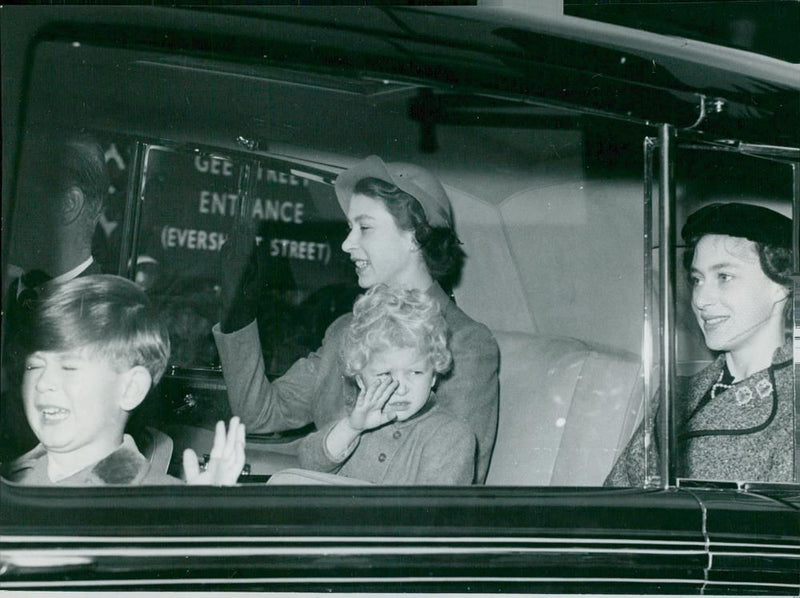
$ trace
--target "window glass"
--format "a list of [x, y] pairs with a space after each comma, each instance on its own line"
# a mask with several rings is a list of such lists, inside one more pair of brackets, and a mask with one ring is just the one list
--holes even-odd
[[[651, 484], [664, 485], [664, 471], [655, 465], [665, 463], [671, 450], [674, 458], [673, 474], [676, 478], [744, 482], [790, 482], [798, 479], [794, 464], [797, 431], [796, 352], [791, 345], [794, 324], [791, 238], [793, 206], [792, 165], [765, 156], [757, 157], [687, 144], [673, 148], [675, 168], [674, 253], [673, 274], [669, 279], [673, 289], [672, 338], [675, 377], [669, 397], [663, 395], [663, 346], [659, 333], [661, 309], [660, 282], [660, 197], [654, 198], [651, 283], [655, 294], [651, 305], [653, 360], [650, 378], [651, 394], [662, 403], [652, 403], [647, 418], [655, 418], [646, 452]], [[710, 220], [714, 205], [766, 208], [781, 218], [780, 253], [764, 251], [743, 235], [755, 238], [776, 226], [756, 213], [726, 211]], [[696, 245], [681, 235], [685, 224], [696, 214], [706, 214], [701, 241]], [[671, 432], [667, 416], [670, 403], [674, 427]]]
[[330, 186], [293, 173], [289, 162], [229, 158], [215, 153], [192, 152], [147, 146], [141, 219], [135, 278], [148, 290], [169, 324], [172, 342], [171, 365], [182, 368], [215, 368], [220, 367], [210, 328], [221, 319], [220, 278], [226, 265], [222, 246], [251, 219], [260, 267], [266, 274], [259, 298], [259, 326], [264, 354], [270, 376], [280, 376], [295, 360], [318, 347], [329, 322], [350, 309], [355, 292], [353, 271], [339, 247], [347, 228]]
[[[553, 110], [443, 89], [342, 75], [282, 71], [261, 65], [50, 40], [35, 47], [18, 189], [35, 180], [35, 158], [25, 153], [37, 135], [44, 139], [52, 128], [79, 127], [99, 137], [109, 171], [111, 192], [92, 249], [104, 269], [130, 277], [146, 290], [169, 327], [172, 351], [166, 376], [133, 417], [130, 429], [152, 427], [170, 435], [176, 448], [170, 472], [180, 474], [180, 454], [185, 447], [208, 453], [214, 422], [231, 416], [229, 397], [211, 327], [221, 320], [221, 292], [226, 266], [224, 243], [252, 225], [257, 239], [255, 259], [268, 274], [258, 295], [257, 324], [266, 377], [273, 381], [318, 347], [335, 318], [350, 311], [359, 289], [350, 256], [340, 247], [349, 231], [331, 183], [341, 170], [374, 153], [388, 162], [413, 162], [436, 174], [448, 194], [464, 261], [444, 286], [460, 310], [490, 330], [499, 348], [499, 420], [488, 485], [597, 486], [603, 484], [643, 418], [643, 400], [657, 393], [660, 329], [656, 311], [644, 314], [645, 273], [657, 282], [659, 238], [648, 238], [653, 253], [642, 251], [647, 211], [640, 167], [643, 130]], [[713, 201], [754, 201], [788, 211], [792, 188], [782, 164], [748, 187], [733, 176], [751, 168], [718, 160], [700, 161], [689, 151], [677, 169], [678, 227], [695, 208]], [[41, 225], [52, 200], [32, 201], [20, 192], [12, 222], [10, 263], [21, 274], [56, 244]], [[691, 375], [714, 359], [704, 346], [691, 311], [677, 248], [675, 322], [664, 334], [676, 334], [678, 376]], [[248, 460], [253, 476], [274, 474], [266, 445], [287, 431], [281, 430], [249, 439]], [[645, 484], [645, 464], [639, 464], [638, 480], [629, 485]], [[296, 424], [312, 423], [315, 413]], [[281, 468], [293, 464], [281, 456]]]

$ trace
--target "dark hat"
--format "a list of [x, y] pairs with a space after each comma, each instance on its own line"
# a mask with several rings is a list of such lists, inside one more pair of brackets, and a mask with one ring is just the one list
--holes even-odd
[[342, 209], [347, 213], [350, 200], [354, 188], [359, 181], [368, 178], [375, 178], [394, 185], [417, 200], [422, 207], [428, 222], [431, 226], [452, 228], [452, 217], [450, 201], [443, 187], [437, 178], [427, 170], [413, 164], [397, 162], [385, 163], [380, 157], [372, 155], [368, 157], [340, 174], [335, 182], [335, 190]]
[[689, 216], [681, 232], [684, 242], [708, 234], [718, 234], [749, 239], [754, 242], [774, 246], [790, 248], [792, 241], [792, 220], [776, 211], [755, 205], [739, 203], [712, 203], [696, 211]]

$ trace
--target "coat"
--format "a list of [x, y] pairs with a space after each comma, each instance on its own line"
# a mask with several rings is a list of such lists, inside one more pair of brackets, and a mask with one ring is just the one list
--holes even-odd
[[390, 423], [363, 433], [348, 448], [344, 454], [336, 456], [329, 455], [325, 445], [328, 434], [339, 420], [329, 423], [322, 429], [305, 437], [298, 448], [301, 467], [385, 485], [436, 485], [469, 484], [473, 481], [476, 445], [474, 435], [467, 425], [436, 405], [427, 406], [407, 421]]
[[[704, 406], [697, 407], [706, 393], [719, 378], [725, 363], [724, 354], [693, 377], [680, 381], [678, 397], [682, 397], [676, 413], [679, 426], [677, 442], [678, 460], [677, 477], [711, 480], [785, 482], [794, 480], [794, 388], [791, 341], [775, 352], [771, 366], [750, 376], [718, 394]], [[616, 462], [605, 482], [609, 486], [643, 486], [645, 471], [645, 425], [643, 421]], [[649, 449], [648, 475], [658, 474], [658, 434], [662, 417], [659, 412], [646, 426], [656, 445]]]
[[47, 450], [40, 444], [8, 465], [3, 476], [10, 481], [24, 485], [47, 486], [104, 486], [171, 485], [184, 484], [181, 480], [168, 475], [164, 472], [152, 469], [150, 462], [139, 452], [132, 437], [126, 434], [120, 447], [105, 458], [57, 482], [51, 481], [47, 473]]
[[[272, 382], [267, 379], [255, 321], [230, 334], [222, 333], [218, 324], [213, 328], [233, 413], [241, 417], [250, 433], [267, 433], [299, 428], [313, 422], [319, 430], [347, 415], [346, 402], [355, 390], [346, 377], [340, 350], [344, 334], [352, 318], [352, 314], [345, 314], [332, 323], [327, 330], [320, 349], [297, 361], [284, 375]], [[476, 436], [478, 449], [476, 480], [481, 483], [485, 479], [496, 434], [499, 398], [498, 370], [499, 364], [499, 351], [496, 341], [487, 327], [474, 321], [455, 305], [437, 283], [427, 291], [440, 305], [450, 332], [449, 347], [453, 356], [453, 366], [450, 372], [439, 380], [436, 390], [439, 404], [467, 424]]]

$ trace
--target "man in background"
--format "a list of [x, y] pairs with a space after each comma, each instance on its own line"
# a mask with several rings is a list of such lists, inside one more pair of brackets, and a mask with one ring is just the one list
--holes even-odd
[[18, 344], [28, 327], [28, 322], [39, 298], [46, 294], [49, 286], [81, 276], [103, 273], [92, 255], [92, 240], [106, 200], [110, 183], [103, 149], [93, 137], [84, 133], [30, 136], [25, 140], [18, 178], [15, 211], [11, 224], [12, 246], [10, 272], [23, 273], [12, 280], [6, 291], [3, 304], [2, 393], [0, 400], [0, 460], [6, 461], [33, 447], [37, 441], [27, 424], [22, 408], [19, 392], [22, 370]]

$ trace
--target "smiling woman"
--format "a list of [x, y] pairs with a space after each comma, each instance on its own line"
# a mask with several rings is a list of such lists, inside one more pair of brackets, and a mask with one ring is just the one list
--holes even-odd
[[[768, 208], [738, 203], [710, 204], [690, 215], [681, 233], [689, 245], [685, 258], [692, 287], [691, 306], [709, 349], [720, 354], [712, 364], [685, 382], [685, 389], [678, 395], [679, 451], [678, 476], [714, 480], [742, 479], [775, 482], [794, 481], [794, 385], [792, 369], [792, 300], [791, 265], [792, 220]], [[606, 483], [610, 485], [636, 485], [642, 483], [645, 470], [644, 436], [648, 434], [658, 443], [660, 425], [655, 421], [665, 416], [656, 412], [654, 420], [642, 425], [610, 473]], [[654, 476], [659, 469], [657, 459], [651, 458], [647, 472]]]
[[[70, 249], [41, 225], [80, 206], [39, 191], [48, 171], [42, 152], [64, 128], [93, 136], [108, 172], [105, 207], [92, 215], [75, 268], [92, 264], [139, 287], [169, 332], [171, 351], [162, 376], [123, 424], [125, 462], [180, 479], [213, 470], [217, 422], [238, 415], [247, 423], [246, 462], [234, 488], [124, 484], [119, 476], [95, 487], [31, 486], [11, 474], [0, 477], [0, 582], [4, 589], [408, 592], [762, 594], [798, 595], [800, 554], [798, 350], [778, 337], [777, 312], [798, 299], [800, 186], [799, 65], [748, 51], [556, 14], [519, 1], [513, 9], [485, 7], [321, 6], [67, 6], [55, 12], [10, 5], [0, 8], [3, 79], [3, 325], [14, 302], [51, 284], [37, 272]], [[350, 369], [341, 350], [365, 295], [386, 287], [435, 304], [446, 325], [450, 367], [378, 325], [370, 358]], [[713, 203], [758, 205], [793, 220], [788, 252], [746, 232], [696, 226]], [[32, 327], [3, 335], [2, 424], [24, 422], [20, 390], [6, 359]], [[53, 402], [41, 405], [37, 427], [48, 442], [70, 407]], [[40, 347], [30, 364], [51, 383], [71, 376]], [[699, 3], [716, 31], [727, 26], [726, 3]], [[602, 487], [614, 464], [627, 464], [625, 488]], [[111, 427], [113, 413], [99, 409], [85, 417], [99, 433]], [[29, 450], [1, 437], [3, 467]], [[679, 284], [681, 254], [686, 253], [697, 285]], [[69, 392], [87, 400], [103, 390], [70, 382]], [[681, 3], [681, 22], [694, 22], [698, 3]], [[678, 242], [687, 219], [699, 234]], [[121, 394], [109, 374], [105, 399]], [[789, 17], [769, 25], [791, 30]], [[800, 339], [797, 308], [790, 327]]]
[[[370, 156], [339, 175], [335, 185], [339, 202], [346, 214], [350, 230], [341, 247], [355, 265], [359, 287], [370, 288], [381, 283], [399, 289], [413, 289], [427, 293], [438, 305], [450, 329], [454, 365], [451, 376], [443, 377], [439, 386], [438, 403], [468, 425], [477, 439], [478, 461], [469, 470], [476, 469], [478, 483], [485, 480], [496, 432], [498, 403], [498, 348], [489, 330], [471, 319], [452, 302], [435, 278], [446, 278], [457, 265], [461, 252], [453, 232], [450, 200], [441, 184], [430, 172], [416, 165], [401, 163], [385, 163], [376, 156]], [[313, 423], [321, 429], [340, 419], [351, 390], [344, 381], [344, 365], [339, 354], [349, 317], [338, 318], [327, 330], [321, 348], [296, 364], [280, 379], [270, 382], [258, 349], [259, 340], [248, 317], [254, 318], [252, 288], [258, 289], [261, 285], [242, 280], [246, 262], [242, 262], [238, 293], [227, 310], [237, 320], [235, 325], [228, 315], [214, 331], [233, 413], [240, 415], [250, 431], [276, 432]], [[458, 477], [460, 481], [472, 482], [472, 475]]]

